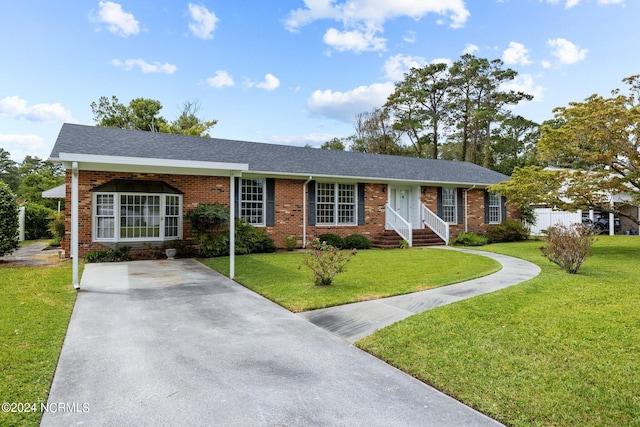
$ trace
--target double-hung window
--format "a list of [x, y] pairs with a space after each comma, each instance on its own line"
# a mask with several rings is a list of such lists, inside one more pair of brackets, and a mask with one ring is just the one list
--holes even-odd
[[501, 209], [502, 211], [501, 202], [501, 197], [499, 193], [495, 192], [488, 192], [488, 218], [490, 224], [499, 224], [501, 221]]
[[442, 190], [442, 215], [441, 219], [448, 223], [456, 223], [457, 221], [456, 215], [457, 209], [456, 202], [457, 197], [456, 188], [451, 188], [444, 187]]
[[[159, 241], [182, 238], [182, 194], [147, 193], [134, 191], [136, 186], [154, 190], [154, 184], [134, 184], [118, 182], [107, 184], [93, 194], [93, 235], [95, 241], [112, 242]], [[131, 191], [117, 191], [119, 186], [124, 188]], [[159, 185], [155, 187], [166, 188]]]
[[265, 189], [264, 180], [260, 179], [241, 179], [240, 206], [240, 218], [245, 221], [253, 225], [265, 225]]
[[356, 225], [356, 209], [357, 203], [356, 184], [324, 183], [317, 183], [316, 190], [316, 219], [318, 225]]

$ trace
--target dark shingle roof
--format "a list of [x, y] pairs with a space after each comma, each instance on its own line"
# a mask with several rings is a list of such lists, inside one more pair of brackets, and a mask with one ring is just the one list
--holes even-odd
[[64, 123], [51, 153], [51, 159], [58, 159], [59, 153], [64, 153], [193, 161], [244, 163], [249, 164], [249, 172], [310, 176], [369, 178], [383, 180], [402, 180], [415, 182], [490, 185], [508, 179], [507, 176], [467, 162], [438, 160], [327, 150], [212, 138], [207, 138], [71, 124]]

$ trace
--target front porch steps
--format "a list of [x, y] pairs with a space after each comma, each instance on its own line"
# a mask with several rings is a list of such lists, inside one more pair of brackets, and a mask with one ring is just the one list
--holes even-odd
[[[428, 229], [415, 229], [412, 231], [413, 241], [413, 247], [436, 246], [444, 246], [445, 242], [437, 235], [432, 231]], [[384, 230], [386, 231], [375, 236], [371, 239], [373, 247], [387, 249], [398, 248], [403, 240], [394, 230]]]

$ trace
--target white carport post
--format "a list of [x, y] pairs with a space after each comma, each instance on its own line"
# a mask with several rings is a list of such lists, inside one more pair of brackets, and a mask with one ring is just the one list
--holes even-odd
[[79, 277], [78, 260], [79, 246], [78, 239], [79, 233], [78, 229], [79, 217], [78, 219], [79, 211], [78, 182], [78, 163], [73, 161], [72, 166], [71, 201], [71, 242], [70, 247], [72, 262], [72, 275], [73, 285], [75, 289], [80, 289]]
[[235, 275], [235, 191], [235, 178], [240, 176], [240, 172], [235, 171], [231, 171], [230, 176], [230, 206], [229, 213], [230, 211], [229, 228], [229, 256], [230, 262], [229, 269], [229, 278], [233, 279]]

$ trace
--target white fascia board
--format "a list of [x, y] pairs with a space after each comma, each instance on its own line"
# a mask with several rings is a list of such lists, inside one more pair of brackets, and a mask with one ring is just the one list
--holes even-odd
[[237, 171], [243, 172], [249, 170], [249, 165], [245, 163], [236, 163], [193, 161], [151, 158], [94, 155], [70, 153], [59, 153], [58, 159], [66, 166], [72, 162], [77, 162], [81, 170], [113, 171], [155, 173], [165, 173], [203, 175], [216, 175], [229, 176], [232, 172]]
[[243, 175], [256, 176], [271, 176], [279, 178], [289, 178], [307, 180], [310, 176], [315, 180], [328, 180], [349, 182], [386, 183], [398, 183], [419, 185], [428, 186], [435, 186], [470, 187], [475, 185], [478, 189], [488, 187], [493, 184], [466, 182], [448, 182], [424, 181], [405, 179], [377, 177], [368, 177], [348, 176], [304, 173], [276, 172], [272, 171], [252, 171]]

